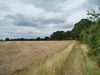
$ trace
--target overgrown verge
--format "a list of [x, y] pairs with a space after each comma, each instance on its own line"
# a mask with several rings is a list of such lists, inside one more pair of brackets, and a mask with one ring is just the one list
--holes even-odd
[[[87, 45], [83, 44], [81, 44], [81, 48], [82, 54], [84, 57], [84, 64], [83, 62], [84, 71], [85, 75], [99, 75], [100, 73], [100, 69], [97, 64], [99, 64], [97, 62], [92, 59], [88, 56], [89, 51], [89, 47]], [[91, 56], [91, 57], [95, 59], [95, 56]]]
[[[91, 49], [89, 49], [88, 55], [91, 58], [91, 60], [95, 60], [98, 64], [97, 64], [99, 66], [100, 65], [100, 19], [97, 20], [96, 21], [91, 21], [91, 23], [89, 24], [87, 23], [90, 26], [84, 29], [84, 30], [82, 30], [80, 29], [80, 32], [78, 30], [79, 34], [78, 35], [76, 35], [77, 36], [76, 39], [77, 39], [83, 43], [87, 44]], [[75, 27], [74, 27], [74, 33], [76, 33], [79, 27], [82, 26], [81, 24], [83, 24], [84, 27], [86, 27], [86, 24], [80, 21], [78, 25], [75, 25]], [[76, 29], [75, 29], [76, 28]], [[76, 32], [75, 31], [76, 31]]]
[[[92, 9], [93, 12], [90, 13], [88, 10], [88, 14], [90, 14], [92, 17], [94, 17], [95, 20], [94, 21], [91, 21], [91, 24], [90, 25], [89, 28], [86, 28], [86, 29], [81, 31], [81, 33], [79, 34], [79, 41], [83, 42], [83, 43], [88, 44], [91, 49], [90, 49], [90, 51], [88, 52], [88, 57], [90, 57], [90, 59], [94, 61], [97, 62], [97, 64], [100, 67], [100, 17], [99, 16], [100, 16], [100, 13], [98, 13], [96, 14], [96, 11]], [[99, 8], [99, 11], [100, 11], [100, 8]], [[98, 17], [97, 19], [95, 18]], [[96, 16], [96, 17], [93, 16]], [[85, 24], [84, 25], [85, 25]]]

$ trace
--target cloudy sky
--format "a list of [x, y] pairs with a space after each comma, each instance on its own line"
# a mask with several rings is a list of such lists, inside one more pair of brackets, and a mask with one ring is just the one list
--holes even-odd
[[94, 9], [97, 10], [100, 5], [100, 0], [0, 0], [0, 39], [4, 39], [8, 37], [9, 38], [31, 38], [42, 37], [49, 36], [54, 32], [58, 30], [61, 31], [59, 30], [68, 31], [70, 30], [75, 26], [73, 25], [79, 21], [83, 18], [87, 18], [86, 10]]

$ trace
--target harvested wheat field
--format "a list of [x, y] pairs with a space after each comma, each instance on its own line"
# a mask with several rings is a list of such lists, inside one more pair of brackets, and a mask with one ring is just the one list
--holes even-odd
[[74, 41], [7, 41], [9, 42], [4, 41], [2, 42], [0, 42], [0, 75], [9, 75], [16, 71], [20, 69], [22, 69], [30, 65], [31, 64], [33, 64], [53, 54], [57, 52], [58, 52], [63, 49], [67, 46], [73, 42]]

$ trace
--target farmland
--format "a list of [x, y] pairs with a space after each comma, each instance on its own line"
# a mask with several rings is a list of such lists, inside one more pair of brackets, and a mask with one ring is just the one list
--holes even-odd
[[0, 75], [98, 75], [100, 74], [100, 70], [96, 62], [90, 59], [87, 55], [89, 51], [89, 49], [87, 45], [86, 44], [82, 44], [78, 41], [73, 41], [73, 40], [71, 41], [1, 41], [0, 44]]
[[68, 45], [72, 43], [72, 41], [10, 41], [6, 42], [0, 42], [0, 74], [4, 75], [8, 75], [19, 69], [23, 69], [25, 67], [30, 66], [28, 65], [33, 64], [53, 54], [61, 50]]

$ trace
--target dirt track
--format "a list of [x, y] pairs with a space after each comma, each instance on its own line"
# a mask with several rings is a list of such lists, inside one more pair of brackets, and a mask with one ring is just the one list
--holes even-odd
[[79, 43], [76, 41], [76, 43], [69, 57], [68, 61], [65, 65], [64, 69], [63, 70], [63, 75], [85, 75], [83, 71], [83, 66], [82, 65], [84, 60], [83, 56], [81, 52], [81, 49], [79, 48], [81, 48]]

